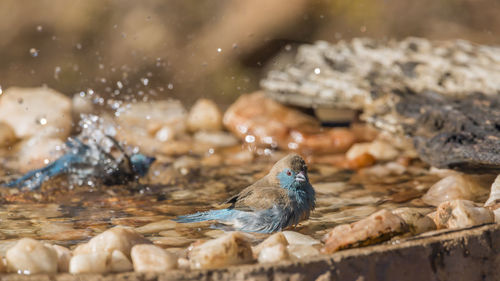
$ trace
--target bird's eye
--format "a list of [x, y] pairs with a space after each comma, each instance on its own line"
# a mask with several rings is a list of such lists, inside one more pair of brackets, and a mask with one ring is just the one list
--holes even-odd
[[292, 175], [291, 171], [287, 171], [287, 175], [290, 176]]

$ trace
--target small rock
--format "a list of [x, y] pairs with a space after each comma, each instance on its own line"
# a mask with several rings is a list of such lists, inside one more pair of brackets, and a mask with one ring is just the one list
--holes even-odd
[[410, 232], [415, 235], [418, 234], [436, 229], [436, 225], [430, 217], [426, 216], [425, 211], [422, 211], [415, 208], [410, 208], [404, 207], [406, 208], [399, 208], [392, 211], [392, 213], [401, 217], [406, 224], [409, 228]]
[[231, 134], [227, 132], [220, 131], [216, 132], [211, 132], [201, 131], [194, 134], [194, 138], [195, 142], [206, 144], [212, 146], [216, 148], [219, 147], [225, 147], [234, 146], [238, 144], [239, 143], [238, 139]]
[[45, 245], [39, 241], [29, 238], [22, 238], [15, 245], [6, 252], [6, 257], [7, 267], [9, 272], [15, 272], [23, 274], [50, 273], [57, 273], [58, 259], [57, 252], [50, 246]]
[[89, 240], [90, 241], [75, 248], [74, 255], [88, 254], [96, 252], [106, 252], [110, 254], [115, 250], [121, 251], [123, 253], [128, 257], [130, 256], [130, 251], [133, 246], [139, 244], [151, 244], [151, 242], [133, 229], [118, 226], [105, 231]]
[[125, 254], [120, 251], [116, 250], [114, 250], [110, 256], [108, 258], [108, 271], [113, 272], [124, 272], [131, 271], [133, 270], [133, 266], [131, 262], [127, 257]]
[[173, 229], [176, 227], [177, 223], [171, 220], [160, 220], [162, 221], [153, 222], [137, 228], [135, 230], [139, 233], [144, 234], [157, 233], [166, 230]]
[[239, 232], [231, 232], [219, 238], [208, 241], [199, 245], [194, 246], [190, 252], [189, 257], [191, 269], [213, 269], [233, 265], [244, 264], [252, 262], [253, 258], [251, 246], [247, 236]]
[[268, 147], [279, 147], [285, 150], [296, 150], [307, 154], [322, 153], [332, 153], [345, 152], [352, 145], [355, 140], [355, 135], [350, 131], [343, 129], [330, 129], [326, 130], [321, 127], [319, 121], [314, 118], [299, 111], [285, 106], [273, 100], [268, 98], [261, 92], [254, 93], [240, 96], [236, 102], [230, 106], [224, 115], [224, 125], [239, 138], [250, 145], [255, 144]]
[[467, 200], [453, 200], [442, 203], [438, 206], [435, 223], [439, 229], [447, 228], [451, 229], [456, 228], [461, 228], [473, 226], [487, 223], [491, 223], [495, 221], [495, 217], [493, 212], [486, 208], [477, 206], [474, 202]]
[[91, 252], [93, 253], [81, 254], [75, 255], [71, 258], [69, 266], [69, 272], [73, 274], [90, 273], [104, 273], [108, 272], [107, 260], [110, 253], [104, 252]]
[[17, 139], [14, 129], [8, 124], [4, 122], [0, 121], [0, 147], [6, 147], [13, 144]]
[[261, 263], [272, 263], [290, 259], [286, 246], [282, 244], [277, 244], [275, 245], [270, 247], [266, 247], [261, 250], [258, 256], [258, 262]]
[[188, 116], [187, 123], [189, 130], [193, 132], [200, 131], [217, 131], [222, 129], [222, 114], [217, 106], [213, 101], [206, 99], [199, 99], [193, 106], [190, 111]]
[[19, 88], [13, 87], [6, 90], [0, 98], [0, 120], [8, 124], [14, 129], [15, 133], [18, 138], [28, 138], [32, 136], [39, 135], [47, 137], [52, 137], [64, 140], [68, 137], [71, 131], [72, 120], [71, 116], [71, 100], [64, 95], [51, 89], [43, 87], [37, 88]]
[[402, 233], [406, 231], [404, 221], [398, 216], [387, 210], [381, 210], [355, 223], [339, 225], [332, 229], [325, 237], [325, 246], [320, 250], [324, 253], [332, 253], [338, 250], [358, 246], [367, 245], [387, 240], [394, 236]]
[[486, 196], [489, 192], [488, 187], [491, 182], [490, 181], [489, 176], [484, 177], [467, 175], [457, 173], [446, 177], [442, 179], [433, 185], [422, 198], [425, 203], [430, 205], [437, 206], [444, 202], [451, 200], [458, 199], [470, 200], [473, 201], [480, 200]]
[[265, 248], [269, 248], [274, 246], [277, 245], [284, 245], [285, 247], [289, 244], [285, 236], [282, 232], [277, 232], [269, 237], [259, 244], [257, 246], [253, 247], [253, 251], [254, 257], [259, 257], [260, 252]]
[[346, 156], [349, 161], [356, 158], [363, 154], [367, 153], [373, 156], [376, 160], [383, 161], [390, 161], [396, 159], [400, 154], [400, 152], [390, 144], [384, 141], [378, 140], [372, 141], [374, 142], [358, 143], [355, 144], [347, 151]]
[[289, 255], [296, 258], [297, 259], [301, 259], [305, 257], [314, 256], [320, 255], [320, 251], [316, 248], [311, 245], [297, 244], [292, 244], [294, 245], [289, 245], [287, 248]]
[[46, 246], [50, 246], [51, 247], [56, 251], [57, 257], [57, 262], [58, 272], [69, 272], [69, 264], [72, 257], [72, 251], [67, 248], [62, 246], [56, 245], [45, 244]]
[[321, 243], [320, 241], [315, 239], [311, 237], [297, 232], [291, 231], [283, 231], [283, 235], [285, 236], [288, 243], [292, 245], [317, 245]]
[[157, 246], [151, 245], [137, 245], [132, 248], [131, 255], [133, 263], [134, 270], [137, 272], [164, 272], [170, 269], [174, 269], [178, 267], [177, 255], [168, 252], [161, 248]]

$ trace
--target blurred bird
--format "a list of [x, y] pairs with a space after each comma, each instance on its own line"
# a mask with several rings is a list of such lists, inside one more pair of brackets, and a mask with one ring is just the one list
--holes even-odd
[[90, 179], [95, 179], [101, 181], [106, 185], [123, 184], [137, 179], [146, 175], [150, 166], [156, 159], [137, 153], [130, 156], [126, 153], [117, 141], [112, 137], [107, 135], [104, 137], [111, 141], [112, 145], [118, 149], [120, 157], [116, 157], [112, 155], [111, 151], [107, 151], [95, 141], [87, 145], [77, 138], [70, 138], [66, 143], [69, 151], [52, 163], [40, 169], [31, 171], [18, 179], [7, 183], [6, 186], [11, 187], [26, 187], [31, 190], [38, 189], [44, 181], [56, 176], [63, 174], [68, 174], [73, 180], [86, 181]]
[[175, 221], [182, 223], [187, 223], [214, 220], [219, 222], [212, 227], [228, 230], [238, 230], [247, 232], [270, 233], [278, 231], [292, 225], [297, 225], [300, 221], [308, 218], [311, 212], [315, 207], [315, 192], [308, 179], [306, 162], [297, 154], [290, 154], [277, 162], [266, 176], [246, 188], [236, 195], [228, 199], [224, 204], [231, 204], [228, 208], [197, 213], [178, 217]]

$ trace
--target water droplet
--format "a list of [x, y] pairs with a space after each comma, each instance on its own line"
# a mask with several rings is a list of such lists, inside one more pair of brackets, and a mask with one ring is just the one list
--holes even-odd
[[39, 53], [39, 52], [40, 51], [35, 48], [31, 48], [29, 51], [30, 55], [33, 57], [37, 57]]
[[288, 45], [285, 45], [285, 51], [291, 51], [292, 47], [290, 44], [286, 44]]
[[0, 97], [3, 93], [3, 91], [1, 85], [0, 88]]
[[61, 72], [61, 68], [60, 66], [56, 66], [54, 70], [54, 77], [57, 81], [59, 78], [59, 73]]
[[247, 143], [251, 143], [255, 142], [255, 136], [251, 135], [247, 135], [245, 138], [245, 140]]
[[167, 87], [169, 90], [172, 90], [174, 87], [172, 83], [169, 83]]
[[222, 49], [221, 48], [217, 48], [217, 52], [220, 52], [218, 53], [222, 52]]
[[142, 78], [140, 79], [143, 85], [146, 86], [149, 84], [149, 79], [147, 78]]
[[44, 159], [44, 164], [47, 164], [45, 165], [49, 164], [50, 160], [49, 162], [49, 159]]
[[76, 46], [77, 49], [80, 50], [82, 49], [82, 44], [81, 43], [77, 43]]
[[321, 69], [319, 68], [315, 68], [314, 71], [315, 74], [318, 75], [321, 73]]
[[104, 69], [104, 64], [99, 64], [98, 68], [99, 66], [99, 69]]
[[47, 119], [44, 117], [43, 117], [39, 119], [38, 122], [41, 126], [42, 124], [42, 126], [47, 124]]
[[44, 29], [43, 28], [41, 25], [38, 25], [36, 28], [37, 31], [40, 32]]
[[238, 48], [238, 44], [234, 43], [233, 43], [232, 47], [233, 49], [237, 49]]
[[116, 83], [118, 88], [121, 89], [123, 88], [123, 85], [121, 81], [117, 81], [117, 83]]

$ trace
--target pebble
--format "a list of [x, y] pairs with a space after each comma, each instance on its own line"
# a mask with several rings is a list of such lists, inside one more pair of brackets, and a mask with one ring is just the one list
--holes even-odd
[[488, 187], [490, 184], [489, 176], [485, 177], [467, 175], [456, 173], [440, 180], [432, 186], [422, 198], [425, 203], [433, 206], [437, 206], [446, 201], [457, 199], [461, 199], [475, 201], [480, 200], [488, 195], [489, 192]]
[[253, 247], [253, 251], [254, 257], [259, 257], [261, 251], [266, 248], [270, 248], [275, 246], [278, 245], [288, 246], [289, 244], [285, 236], [282, 232], [278, 232], [274, 234], [273, 234], [259, 244], [257, 246]]
[[435, 218], [435, 222], [439, 230], [446, 228], [450, 229], [459, 228], [464, 228], [487, 223], [491, 223], [495, 221], [495, 216], [493, 212], [487, 208], [478, 206], [473, 202], [468, 200], [458, 200], [460, 199], [444, 202], [438, 206]]
[[187, 119], [187, 123], [189, 130], [193, 132], [200, 131], [218, 131], [222, 129], [222, 114], [215, 102], [211, 100], [202, 98], [196, 101], [190, 111]]
[[425, 210], [420, 210], [416, 208], [411, 208], [406, 207], [402, 208], [399, 208], [392, 211], [392, 213], [401, 217], [406, 224], [409, 228], [410, 232], [415, 235], [436, 229], [436, 225], [434, 221], [430, 217], [426, 216]]
[[318, 240], [313, 238], [307, 235], [292, 231], [284, 231], [282, 232], [286, 239], [289, 244], [294, 245], [318, 245], [322, 243]]
[[69, 268], [69, 272], [73, 274], [90, 273], [104, 273], [108, 272], [107, 260], [110, 253], [106, 252], [90, 252], [92, 253], [78, 254], [73, 256], [70, 261]]
[[133, 270], [133, 266], [131, 262], [127, 256], [122, 252], [118, 250], [114, 250], [110, 256], [108, 258], [108, 271], [113, 272], [124, 272], [131, 271]]
[[135, 230], [139, 233], [144, 234], [157, 233], [166, 230], [173, 229], [176, 227], [177, 223], [171, 220], [160, 220], [162, 221], [153, 222], [140, 227], [137, 227]]
[[106, 252], [110, 254], [115, 250], [123, 252], [127, 257], [130, 256], [130, 251], [133, 246], [139, 244], [152, 244], [149, 240], [145, 238], [139, 233], [132, 229], [119, 226], [107, 230], [92, 238], [89, 242], [82, 244], [75, 248], [74, 255], [88, 254], [98, 252]]
[[389, 211], [384, 209], [373, 214], [368, 217], [354, 223], [339, 225], [332, 229], [325, 237], [325, 246], [320, 250], [324, 253], [332, 253], [345, 248], [363, 245], [367, 245], [384, 240], [387, 240], [394, 236], [405, 232], [405, 222], [398, 216]]
[[132, 248], [131, 255], [133, 263], [134, 270], [137, 272], [164, 272], [178, 267], [177, 256], [164, 250], [163, 248], [157, 246], [151, 245], [146, 245], [137, 245]]
[[250, 242], [247, 236], [240, 232], [230, 232], [221, 237], [193, 246], [189, 253], [190, 269], [210, 269], [219, 268], [231, 265], [245, 264], [253, 261], [253, 256]]
[[47, 87], [31, 88], [25, 88], [11, 87], [4, 91], [0, 98], [0, 120], [11, 126], [14, 130], [17, 137], [23, 139], [37, 135], [56, 138], [64, 140], [68, 137], [71, 131], [72, 120], [71, 109], [71, 99], [60, 93]]
[[72, 257], [72, 253], [70, 249], [67, 248], [62, 246], [56, 245], [44, 244], [48, 246], [52, 247], [55, 251], [57, 255], [57, 262], [58, 272], [69, 272], [69, 264]]
[[226, 128], [246, 143], [250, 145], [257, 145], [267, 147], [278, 147], [284, 150], [300, 151], [308, 154], [325, 153], [334, 153], [345, 152], [355, 142], [355, 135], [351, 131], [343, 129], [323, 129], [318, 120], [300, 111], [283, 105], [271, 99], [267, 98], [263, 92], [257, 92], [240, 96], [236, 102], [232, 104], [224, 114], [223, 121]]
[[290, 258], [288, 251], [286, 246], [282, 244], [277, 244], [275, 245], [270, 247], [266, 247], [261, 250], [258, 256], [258, 262], [261, 263], [272, 263], [287, 260]]
[[12, 145], [17, 139], [14, 129], [8, 124], [4, 122], [0, 121], [0, 147], [6, 147]]
[[305, 257], [316, 256], [320, 254], [320, 252], [318, 249], [311, 245], [296, 244], [292, 244], [287, 246], [288, 253], [293, 257], [297, 259], [301, 259]]
[[353, 144], [350, 149], [346, 152], [346, 156], [348, 160], [352, 160], [366, 153], [372, 155], [376, 160], [381, 161], [391, 161], [396, 159], [401, 153], [389, 143], [384, 141], [376, 140], [372, 142], [359, 143]]
[[6, 252], [6, 257], [7, 267], [9, 272], [15, 272], [23, 274], [52, 273], [56, 273], [58, 269], [58, 256], [56, 250], [52, 247], [30, 238], [22, 238], [15, 245]]

